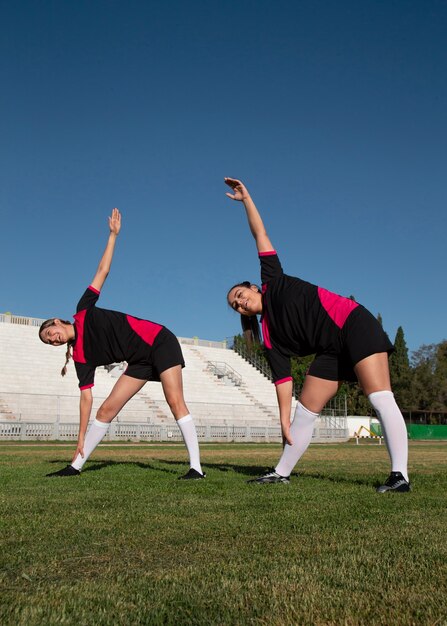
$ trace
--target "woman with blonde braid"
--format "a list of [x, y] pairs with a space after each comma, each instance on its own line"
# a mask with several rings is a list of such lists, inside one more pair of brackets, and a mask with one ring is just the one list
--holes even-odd
[[[256, 483], [288, 483], [291, 472], [311, 441], [315, 420], [326, 404], [337, 392], [343, 380], [358, 381], [378, 415], [391, 459], [391, 474], [377, 492], [408, 492], [410, 488], [407, 470], [408, 447], [406, 426], [391, 389], [388, 361], [388, 355], [394, 348], [381, 326], [371, 313], [358, 303], [283, 272], [278, 256], [271, 243], [260, 215], [246, 187], [238, 179], [226, 178], [225, 182], [233, 191], [226, 196], [244, 205], [250, 229], [255, 240], [260, 260], [262, 291], [249, 282], [240, 283], [231, 288], [227, 295], [229, 305], [242, 316], [254, 319], [261, 314], [263, 339], [276, 388], [284, 446], [283, 453], [275, 469], [252, 481]], [[292, 382], [290, 356], [316, 355], [307, 373], [293, 422], [291, 423]]]
[[[105, 250], [93, 280], [79, 301], [73, 323], [55, 318], [44, 321], [39, 330], [39, 337], [44, 343], [55, 346], [67, 344], [66, 364], [61, 372], [63, 376], [72, 352], [80, 387], [80, 423], [77, 447], [70, 465], [47, 476], [77, 476], [90, 455], [106, 434], [110, 423], [130, 399], [141, 390], [147, 381], [160, 381], [169, 407], [182, 433], [189, 454], [190, 470], [180, 479], [202, 479], [206, 475], [202, 472], [196, 428], [183, 398], [182, 371], [184, 362], [179, 342], [171, 331], [158, 323], [141, 319], [119, 312], [95, 307], [111, 266], [116, 240], [121, 228], [121, 214], [115, 207], [109, 220], [109, 236]], [[122, 361], [128, 362], [128, 367], [115, 384], [110, 394], [98, 409], [96, 416], [87, 431], [93, 400], [92, 391], [96, 367]]]

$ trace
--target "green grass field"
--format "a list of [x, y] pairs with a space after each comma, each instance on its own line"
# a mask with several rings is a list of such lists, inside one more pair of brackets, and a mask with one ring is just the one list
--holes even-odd
[[69, 624], [74, 625], [260, 625], [335, 624], [352, 625], [447, 624], [447, 445], [442, 443], [411, 443], [410, 462], [413, 493], [377, 495], [373, 487], [386, 477], [389, 469], [386, 448], [375, 444], [311, 445], [288, 485], [246, 485], [246, 480], [274, 464], [280, 453], [279, 445], [201, 445], [207, 480], [198, 482], [178, 481], [177, 476], [187, 470], [185, 449], [180, 445], [101, 445], [80, 477], [47, 479], [45, 473], [64, 466], [75, 446], [42, 444], [26, 445], [4, 442], [0, 445], [1, 477], [1, 626]]

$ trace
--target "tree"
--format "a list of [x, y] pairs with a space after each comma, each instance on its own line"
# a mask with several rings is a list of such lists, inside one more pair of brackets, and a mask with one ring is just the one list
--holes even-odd
[[436, 396], [436, 384], [434, 375], [436, 367], [436, 360], [437, 344], [431, 344], [429, 345], [422, 345], [418, 350], [414, 352], [412, 358], [413, 372], [411, 388], [411, 405], [413, 409], [429, 411], [434, 409], [434, 399]]
[[412, 374], [403, 328], [399, 326], [396, 335], [394, 343], [395, 350], [390, 357], [390, 374], [393, 391], [397, 402], [401, 408], [410, 408], [412, 404], [411, 388]]
[[338, 395], [345, 395], [346, 397], [347, 409], [348, 415], [369, 416], [376, 416], [371, 405], [358, 384], [351, 382], [344, 382], [339, 389]]
[[447, 341], [445, 340], [437, 345], [435, 357], [435, 368], [434, 372], [436, 395], [434, 399], [434, 410], [447, 411]]

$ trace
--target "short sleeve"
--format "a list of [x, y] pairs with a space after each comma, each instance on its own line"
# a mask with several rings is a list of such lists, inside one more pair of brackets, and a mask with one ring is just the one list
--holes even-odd
[[276, 278], [283, 275], [283, 270], [276, 251], [260, 252], [259, 256], [261, 268], [261, 281], [263, 285]]
[[84, 363], [75, 362], [75, 366], [77, 375], [79, 382], [79, 387], [81, 390], [89, 388], [94, 386], [95, 368], [88, 364]]
[[76, 311], [77, 313], [84, 310], [88, 309], [94, 306], [99, 298], [100, 292], [93, 287], [89, 286], [84, 293], [79, 301], [77, 305]]
[[272, 371], [273, 381], [275, 385], [278, 385], [289, 380], [292, 380], [291, 371], [291, 365], [290, 358], [272, 347], [273, 348], [266, 349], [266, 353], [269, 364]]

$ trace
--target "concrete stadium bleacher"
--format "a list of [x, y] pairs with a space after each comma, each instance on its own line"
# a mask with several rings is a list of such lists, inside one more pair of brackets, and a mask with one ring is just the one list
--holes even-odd
[[[0, 318], [0, 420], [14, 420], [44, 422], [78, 422], [79, 391], [74, 366], [70, 361], [67, 375], [63, 378], [60, 371], [65, 361], [65, 347], [50, 347], [40, 342], [37, 332], [40, 321], [32, 318], [18, 318], [2, 314]], [[220, 347], [201, 346], [196, 340], [180, 339], [186, 364], [183, 374], [186, 403], [198, 424], [227, 424], [278, 425], [278, 413], [276, 407], [276, 395], [274, 385], [252, 366], [231, 350]], [[122, 422], [136, 422], [155, 424], [173, 423], [160, 383], [149, 382], [123, 409], [117, 419]], [[109, 393], [116, 381], [117, 370], [109, 372], [104, 368], [97, 368], [93, 390], [94, 402], [92, 414]], [[218, 376], [209, 365], [216, 362], [224, 363], [241, 377], [237, 384], [226, 376]]]

